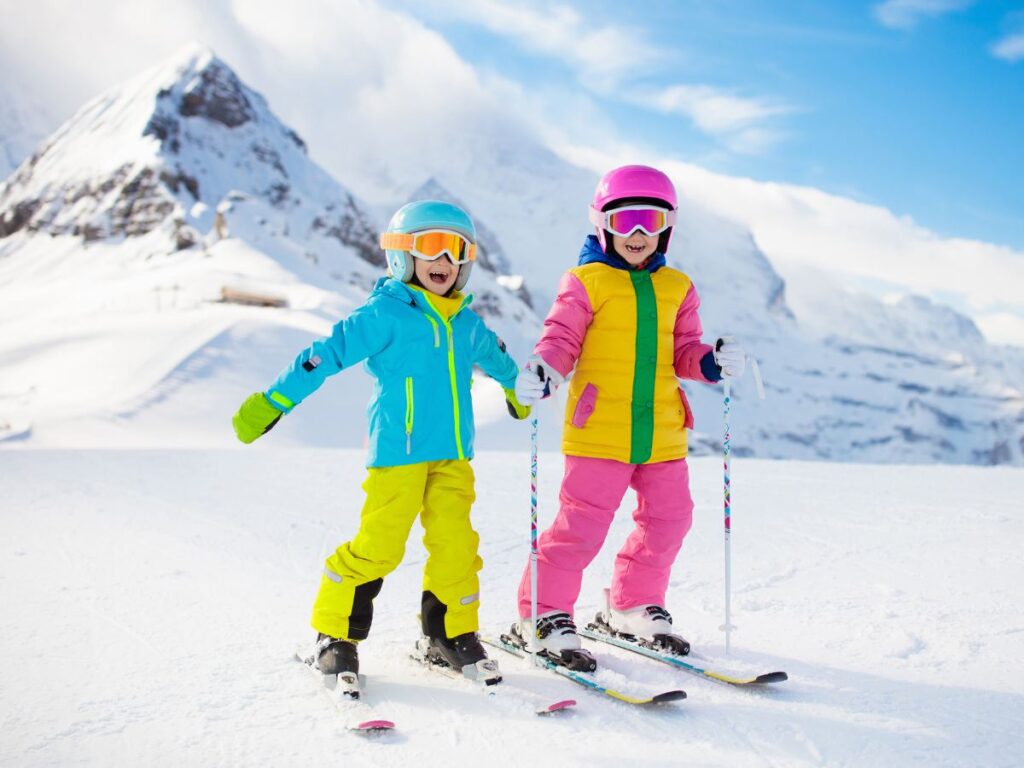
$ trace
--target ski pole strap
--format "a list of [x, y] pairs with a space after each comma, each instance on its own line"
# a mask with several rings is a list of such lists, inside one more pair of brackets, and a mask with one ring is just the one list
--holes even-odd
[[751, 364], [751, 368], [753, 374], [757, 392], [760, 400], [765, 400], [765, 391], [759, 365], [757, 359], [752, 356], [748, 358]]

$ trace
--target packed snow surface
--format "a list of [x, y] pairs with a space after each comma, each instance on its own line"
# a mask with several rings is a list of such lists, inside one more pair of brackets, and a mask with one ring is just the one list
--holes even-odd
[[[231, 451], [8, 450], [0, 453], [0, 656], [0, 765], [251, 766], [574, 766], [1018, 766], [1024, 763], [1024, 617], [1021, 607], [1024, 471], [1003, 468], [874, 466], [736, 459], [733, 463], [733, 655], [723, 657], [721, 464], [714, 458], [692, 459], [695, 522], [674, 571], [667, 604], [704, 665], [755, 672], [785, 669], [789, 682], [757, 692], [728, 688], [617, 650], [596, 646], [603, 682], [636, 693], [684, 687], [690, 697], [678, 704], [641, 711], [596, 695], [495, 651], [507, 680], [491, 699], [472, 685], [426, 671], [407, 657], [416, 637], [424, 551], [414, 530], [403, 565], [387, 579], [361, 657], [374, 715], [396, 721], [397, 732], [368, 738], [351, 732], [292, 652], [313, 639], [307, 621], [323, 558], [355, 531], [362, 498], [362, 452], [276, 447], [273, 433], [250, 449]], [[478, 497], [473, 518], [482, 538], [482, 622], [494, 634], [513, 619], [515, 586], [529, 555], [528, 452], [484, 452], [475, 459]], [[616, 550], [631, 528], [628, 496], [601, 553], [587, 572], [577, 617], [586, 621], [598, 608]], [[544, 452], [540, 458], [541, 525], [553, 517], [562, 459]], [[577, 710], [551, 719], [534, 716], [532, 703], [577, 698]]]

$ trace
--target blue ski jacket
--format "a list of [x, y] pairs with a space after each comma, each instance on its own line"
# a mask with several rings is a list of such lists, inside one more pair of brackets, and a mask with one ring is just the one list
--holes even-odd
[[390, 277], [379, 278], [367, 302], [335, 325], [330, 336], [316, 341], [300, 354], [265, 393], [272, 404], [286, 414], [318, 388], [326, 378], [360, 362], [376, 380], [373, 395], [367, 410], [369, 422], [369, 451], [366, 467], [392, 466], [450, 459], [472, 459], [475, 430], [470, 386], [473, 366], [478, 365], [504, 388], [513, 388], [518, 368], [495, 333], [468, 306], [473, 296], [468, 294], [450, 318], [445, 318], [421, 293]]

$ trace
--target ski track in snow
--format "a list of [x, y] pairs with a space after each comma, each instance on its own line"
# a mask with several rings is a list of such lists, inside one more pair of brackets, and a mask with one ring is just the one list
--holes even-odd
[[[596, 645], [602, 682], [637, 693], [683, 687], [690, 697], [679, 704], [642, 712], [608, 701], [495, 650], [508, 682], [490, 698], [468, 682], [448, 680], [412, 662], [424, 551], [415, 525], [404, 564], [388, 578], [376, 605], [375, 629], [360, 651], [373, 715], [396, 720], [397, 732], [368, 736], [347, 731], [346, 721], [369, 710], [336, 711], [291, 652], [312, 638], [307, 622], [323, 557], [353, 533], [362, 501], [363, 454], [351, 450], [268, 449], [243, 451], [118, 451], [8, 450], [0, 454], [0, 657], [0, 765], [175, 765], [518, 766], [531, 762], [600, 766], [1017, 766], [1023, 763], [1024, 630], [1019, 609], [1024, 570], [1018, 552], [1024, 526], [1017, 512], [1024, 472], [1007, 469], [861, 466], [733, 459], [734, 653], [723, 661], [721, 471], [718, 459], [692, 459], [695, 522], [673, 574], [668, 601], [679, 628], [694, 643], [694, 663], [749, 672], [785, 669], [791, 680], [770, 689], [738, 690], [687, 675], [625, 652]], [[478, 497], [473, 519], [482, 539], [482, 621], [489, 635], [505, 630], [513, 618], [515, 588], [528, 554], [528, 456], [485, 451], [475, 461]], [[630, 530], [631, 494], [624, 502], [605, 547], [585, 576], [577, 618], [583, 623], [597, 610], [616, 550]], [[541, 454], [540, 513], [542, 526], [553, 514], [561, 463], [558, 454]], [[576, 698], [578, 710], [543, 719], [531, 713], [537, 703]]]

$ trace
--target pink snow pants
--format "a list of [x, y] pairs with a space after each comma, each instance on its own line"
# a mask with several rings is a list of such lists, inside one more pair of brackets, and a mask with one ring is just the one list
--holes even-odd
[[[612, 607], [618, 610], [649, 604], [664, 605], [671, 567], [692, 522], [693, 504], [689, 489], [688, 467], [685, 459], [649, 464], [628, 464], [609, 459], [565, 456], [565, 472], [560, 493], [560, 509], [553, 524], [539, 536], [537, 566], [538, 570], [537, 605], [538, 615], [555, 609], [572, 615], [580, 591], [583, 571], [602, 547], [612, 521], [627, 489], [631, 487], [637, 492], [638, 504], [633, 516], [636, 526], [615, 559], [610, 596]], [[518, 590], [518, 609], [520, 617], [529, 617], [531, 612], [529, 563]]]

